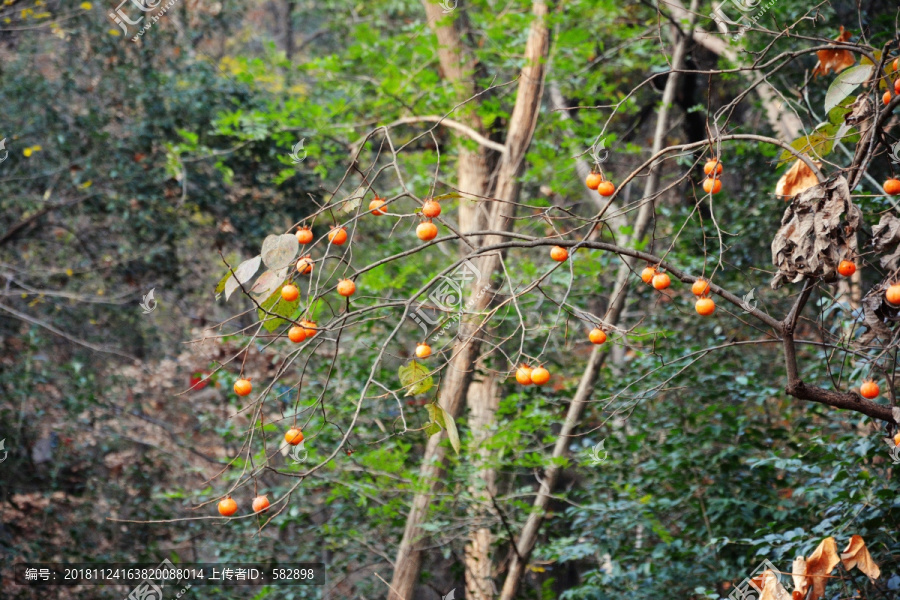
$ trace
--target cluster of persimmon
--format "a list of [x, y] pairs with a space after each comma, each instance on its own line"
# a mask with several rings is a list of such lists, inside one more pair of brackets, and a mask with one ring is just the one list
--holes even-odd
[[602, 172], [592, 171], [586, 178], [585, 183], [588, 188], [592, 190], [596, 190], [601, 196], [608, 197], [612, 196], [616, 190], [615, 185], [610, 181], [606, 179]]
[[[890, 90], [886, 90], [883, 96], [883, 104], [888, 105], [891, 100], [891, 94]], [[900, 77], [897, 77], [893, 83], [894, 91], [895, 94], [900, 94]], [[895, 59], [893, 62], [893, 70], [896, 74], [900, 68], [900, 59]]]
[[516, 371], [515, 376], [518, 383], [524, 386], [533, 385], [541, 386], [547, 383], [550, 378], [550, 372], [542, 366], [533, 368], [527, 364], [523, 364]]
[[722, 188], [722, 184], [719, 177], [723, 171], [723, 163], [717, 158], [713, 157], [712, 159], [708, 160], [704, 166], [704, 173], [708, 176], [703, 183], [703, 190], [709, 194], [716, 194], [720, 192]]
[[[235, 500], [229, 496], [227, 496], [218, 502], [218, 510], [221, 515], [228, 517], [232, 516], [238, 511], [238, 506]], [[257, 495], [252, 502], [252, 508], [254, 513], [260, 513], [266, 511], [270, 505], [266, 495]]]

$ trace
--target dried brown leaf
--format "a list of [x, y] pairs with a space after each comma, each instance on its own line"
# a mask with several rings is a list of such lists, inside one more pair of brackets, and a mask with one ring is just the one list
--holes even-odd
[[785, 197], [786, 201], [803, 191], [818, 184], [818, 180], [815, 174], [804, 161], [798, 159], [787, 172], [784, 173], [777, 183], [775, 192], [777, 196]]
[[[855, 64], [855, 57], [851, 51], [843, 49], [836, 50], [821, 50], [816, 53], [819, 61], [813, 72], [814, 78], [820, 75], [826, 75], [832, 71], [836, 74], [849, 67]], [[834, 40], [840, 42], [847, 42], [852, 36], [851, 32], [847, 31], [841, 25], [839, 36]]]
[[873, 560], [868, 550], [862, 537], [858, 535], [853, 535], [847, 547], [840, 556], [842, 562], [845, 569], [849, 570], [855, 567], [865, 574], [871, 579], [876, 579], [880, 577], [881, 572], [879, 567]]
[[761, 593], [758, 600], [788, 600], [792, 597], [781, 584], [776, 574], [770, 570], [765, 570], [762, 575], [762, 580]]
[[801, 556], [795, 558], [792, 564], [792, 579], [795, 590], [793, 595], [796, 597], [799, 591], [799, 598], [805, 598], [808, 590], [808, 585], [809, 583], [806, 575], [807, 571], [807, 563], [805, 558]]
[[812, 587], [812, 591], [808, 600], [818, 600], [824, 596], [827, 577], [841, 561], [837, 553], [836, 543], [833, 537], [828, 537], [823, 540], [806, 562], [807, 568], [807, 575], [810, 581]]

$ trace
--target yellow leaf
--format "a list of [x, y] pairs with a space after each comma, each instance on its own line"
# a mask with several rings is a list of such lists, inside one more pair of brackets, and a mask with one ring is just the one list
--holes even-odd
[[812, 586], [812, 591], [808, 600], [818, 600], [824, 596], [827, 577], [841, 561], [837, 554], [836, 543], [833, 537], [828, 537], [823, 540], [813, 553], [807, 560], [807, 574]]
[[72, 277], [73, 275], [73, 271], [71, 268], [67, 268], [65, 271], [65, 272], [68, 277]]
[[23, 151], [23, 155], [26, 157], [30, 157], [32, 154], [32, 148], [28, 147], [30, 148], [25, 148]]
[[[814, 78], [820, 75], [827, 75], [831, 70], [836, 74], [845, 69], [855, 64], [855, 56], [848, 50], [841, 49], [837, 50], [821, 50], [816, 53], [819, 60], [813, 72]], [[849, 31], [845, 31], [844, 27], [840, 25], [840, 34], [835, 40], [839, 42], [846, 42], [853, 36]]]
[[805, 190], [818, 184], [818, 180], [816, 176], [804, 161], [798, 159], [793, 165], [778, 181], [775, 192], [777, 196], [784, 196], [786, 201]]
[[115, 29], [111, 29], [107, 32], [111, 35], [116, 36], [120, 36], [121, 34], [119, 30]]
[[92, 180], [88, 180], [88, 181], [80, 185], [80, 189], [85, 189], [89, 188], [92, 184]]
[[878, 566], [873, 560], [868, 550], [862, 537], [858, 535], [853, 535], [847, 547], [840, 556], [842, 562], [845, 569], [849, 570], [856, 567], [871, 579], [876, 579], [880, 577], [881, 572]]
[[80, 4], [80, 8], [86, 11], [91, 10], [92, 6], [93, 5], [89, 2], [83, 2]]

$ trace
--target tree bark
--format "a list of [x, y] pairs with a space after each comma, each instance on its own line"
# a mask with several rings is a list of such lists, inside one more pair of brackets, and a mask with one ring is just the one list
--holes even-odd
[[[534, 17], [526, 44], [525, 63], [520, 76], [515, 103], [509, 123], [505, 146], [507, 150], [497, 167], [496, 182], [488, 220], [490, 230], [508, 231], [511, 226], [514, 208], [521, 188], [520, 177], [526, 151], [531, 142], [542, 95], [546, 58], [549, 46], [549, 32], [546, 21], [547, 7], [544, 1], [535, 0], [532, 9]], [[459, 335], [441, 385], [439, 400], [442, 408], [455, 418], [459, 417], [480, 349], [478, 334], [480, 327], [477, 314], [486, 308], [492, 296], [483, 290], [500, 265], [500, 252], [480, 257], [477, 266], [483, 276], [470, 288], [469, 312], [475, 314], [460, 320]], [[441, 473], [441, 464], [445, 455], [445, 446], [440, 445], [442, 434], [429, 437], [420, 470], [420, 490], [414, 497], [396, 559], [388, 600], [410, 600], [422, 561], [422, 523], [426, 520], [428, 507]], [[439, 42], [451, 68], [454, 59], [460, 61], [464, 55], [459, 30], [454, 27], [455, 36], [445, 27], [435, 27]], [[460, 215], [461, 224], [465, 218], [471, 228], [480, 220], [482, 202], [478, 202], [466, 216]], [[425, 6], [430, 21], [434, 22], [433, 14], [438, 8], [426, 2]], [[460, 190], [465, 185], [474, 186], [470, 174], [460, 180]], [[499, 243], [499, 236], [486, 236], [485, 245]], [[454, 72], [445, 68], [443, 56], [441, 60], [446, 76]], [[482, 180], [486, 188], [489, 175], [486, 171]], [[460, 170], [466, 169], [464, 163], [460, 163]], [[460, 76], [465, 70], [456, 72]]]
[[[560, 468], [553, 464], [545, 470], [537, 496], [516, 545], [517, 552], [513, 554], [499, 600], [514, 600], [526, 566], [537, 537], [552, 492], [560, 473]], [[570, 405], [552, 454], [553, 460], [568, 455], [569, 436], [580, 421], [585, 405], [589, 401], [594, 384], [608, 352], [608, 345], [594, 348]], [[668, 125], [669, 109], [674, 99], [679, 76], [678, 71], [683, 68], [685, 54], [690, 38], [685, 37], [677, 41], [672, 61], [672, 71], [667, 80], [658, 114], [652, 154], [657, 154], [662, 149]], [[655, 195], [658, 187], [659, 174], [658, 162], [651, 164], [643, 195], [644, 201], [637, 215], [632, 235], [626, 245], [641, 241], [649, 228], [655, 213]], [[623, 258], [623, 263], [618, 270], [614, 289], [606, 319], [607, 325], [614, 325], [618, 323], [628, 293], [629, 281], [635, 260]], [[693, 0], [691, 10], [692, 16], [696, 10], [697, 0]]]

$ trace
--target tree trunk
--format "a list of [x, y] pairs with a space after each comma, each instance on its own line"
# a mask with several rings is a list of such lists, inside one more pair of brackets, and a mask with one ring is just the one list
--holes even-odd
[[[533, 2], [533, 19], [525, 51], [526, 63], [520, 76], [515, 105], [510, 120], [505, 146], [506, 150], [497, 168], [495, 189], [489, 219], [490, 229], [504, 232], [510, 230], [514, 208], [521, 188], [520, 176], [526, 151], [531, 141], [539, 109], [545, 73], [545, 60], [549, 46], [549, 32], [546, 21], [547, 8], [543, 0]], [[500, 265], [500, 253], [494, 253], [480, 258], [476, 263], [483, 277], [472, 285], [467, 312], [475, 313], [460, 320], [459, 336], [442, 382], [439, 397], [442, 408], [455, 418], [459, 416], [480, 348], [477, 334], [480, 329], [478, 313], [486, 308], [492, 296], [482, 291]], [[422, 530], [420, 526], [425, 520], [433, 491], [439, 480], [446, 447], [440, 444], [443, 435], [434, 435], [428, 440], [420, 471], [420, 485], [424, 488], [415, 495], [395, 561], [395, 568], [389, 592], [389, 600], [410, 600], [421, 565]], [[444, 53], [462, 52], [462, 46], [448, 46], [447, 27], [435, 28]], [[498, 236], [486, 236], [485, 245], [497, 243], [503, 239]], [[430, 19], [436, 6], [425, 4]], [[471, 217], [469, 223], [477, 222], [479, 218]], [[457, 30], [456, 41], [461, 41]], [[474, 208], [470, 215], [479, 213]]]
[[[514, 600], [528, 559], [536, 541], [546, 508], [561, 469], [554, 465], [547, 468], [542, 479], [539, 491], [516, 546], [517, 552], [513, 554], [499, 600]], [[569, 436], [578, 424], [602, 365], [608, 353], [609, 345], [594, 348], [570, 405], [563, 425], [554, 447], [552, 458], [556, 459], [567, 456], [570, 442]], [[679, 76], [678, 71], [683, 68], [685, 52], [691, 38], [684, 38], [677, 41], [672, 60], [672, 70], [667, 80], [659, 110], [654, 139], [652, 154], [656, 154], [662, 149], [668, 124], [669, 109], [674, 99]], [[649, 229], [655, 213], [655, 201], [651, 199], [657, 192], [659, 177], [658, 162], [650, 166], [643, 195], [645, 201], [638, 212], [629, 245], [640, 241]], [[618, 323], [627, 296], [634, 260], [623, 258], [623, 262], [618, 270], [613, 294], [605, 320], [607, 324], [614, 325]], [[695, 15], [697, 0], [693, 0], [690, 15]]]

